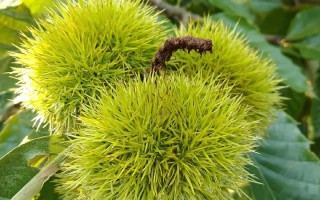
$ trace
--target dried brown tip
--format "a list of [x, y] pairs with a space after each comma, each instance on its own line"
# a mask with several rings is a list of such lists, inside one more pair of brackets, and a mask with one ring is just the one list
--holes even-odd
[[186, 36], [184, 37], [173, 37], [166, 40], [164, 44], [158, 51], [155, 57], [152, 62], [152, 71], [158, 73], [165, 67], [165, 62], [170, 60], [171, 57], [174, 52], [180, 49], [184, 50], [186, 49], [189, 54], [191, 50], [194, 50], [202, 55], [203, 54], [208, 51], [212, 54], [212, 40], [201, 39], [190, 36]]

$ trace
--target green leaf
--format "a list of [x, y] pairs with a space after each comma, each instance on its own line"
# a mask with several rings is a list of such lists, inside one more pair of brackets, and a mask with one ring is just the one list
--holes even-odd
[[282, 90], [282, 96], [286, 97], [287, 99], [284, 100], [284, 107], [286, 112], [292, 117], [296, 120], [299, 121], [299, 118], [303, 110], [306, 99], [305, 94], [303, 93], [298, 93], [293, 90], [290, 88], [286, 88]]
[[22, 3], [28, 7], [32, 15], [32, 16], [36, 17], [41, 15], [41, 14], [45, 13], [46, 9], [47, 8], [53, 5], [54, 0], [21, 0]]
[[315, 83], [315, 89], [314, 89], [317, 96], [318, 97], [312, 100], [311, 113], [311, 119], [313, 127], [314, 133], [314, 137], [316, 138], [320, 138], [320, 69], [318, 69], [316, 78]]
[[216, 7], [211, 4], [210, 1], [206, 0], [195, 0], [197, 1], [191, 0], [185, 0], [179, 1], [175, 0], [175, 2], [171, 2], [171, 4], [176, 4], [177, 6], [181, 6], [191, 12], [194, 13], [202, 15], [207, 13], [211, 13], [216, 11]]
[[316, 60], [320, 60], [320, 34], [314, 36], [300, 41], [295, 43], [292, 43], [289, 45], [298, 49], [302, 57], [303, 57], [306, 59]]
[[290, 200], [294, 199], [309, 200], [318, 200], [320, 197], [320, 160], [315, 154], [310, 151], [310, 142], [299, 130], [295, 121], [283, 112], [278, 114], [277, 119], [273, 125], [269, 127], [267, 137], [260, 142], [260, 146], [257, 150], [257, 153], [252, 153], [252, 159], [256, 167], [250, 167], [249, 171], [257, 177], [259, 183], [251, 183], [244, 188], [244, 191], [254, 200]]
[[13, 94], [13, 93], [9, 91], [5, 91], [5, 92], [0, 93], [0, 124], [3, 120], [3, 117], [7, 114], [7, 110], [11, 107], [13, 103], [9, 100], [12, 99], [14, 95]]
[[42, 188], [40, 192], [40, 196], [36, 199], [39, 200], [59, 200], [63, 198], [56, 192], [55, 187], [55, 182], [56, 178], [53, 176], [46, 182], [45, 183]]
[[292, 21], [286, 37], [289, 40], [296, 40], [301, 39], [312, 36], [316, 34], [320, 33], [320, 23], [319, 25], [320, 19], [320, 7], [312, 7], [299, 12]]
[[[17, 80], [11, 77], [11, 76], [7, 73], [12, 71], [12, 68], [10, 67], [16, 67], [19, 65], [14, 63], [15, 59], [12, 57], [8, 55], [8, 51], [14, 51], [18, 50], [14, 46], [10, 44], [6, 44], [0, 43], [0, 93], [4, 91], [6, 91], [14, 87], [15, 87]], [[0, 26], [1, 28], [1, 24]]]
[[10, 65], [11, 66], [13, 61], [15, 59], [10, 56], [8, 54], [9, 51], [14, 51], [18, 50], [14, 46], [10, 44], [6, 44], [0, 43], [0, 71], [1, 75], [2, 73], [11, 71]]
[[284, 82], [297, 92], [307, 92], [309, 89], [306, 76], [302, 73], [301, 69], [296, 65], [288, 58], [281, 53], [281, 49], [277, 47], [270, 45], [258, 30], [257, 28], [249, 24], [244, 20], [238, 21], [234, 18], [223, 14], [217, 14], [213, 16], [213, 20], [222, 20], [231, 27], [236, 27], [237, 30], [245, 34], [249, 38], [248, 42], [251, 47], [256, 48], [262, 53], [262, 56], [270, 56], [277, 65], [277, 71], [280, 77], [284, 79]]
[[261, 20], [259, 23], [259, 27], [261, 32], [265, 34], [278, 35], [280, 39], [280, 36], [285, 35], [289, 27], [289, 25], [291, 21], [294, 16], [295, 12], [292, 11], [283, 7], [279, 7], [279, 8], [274, 9], [269, 12], [265, 14], [258, 13], [260, 14]]
[[[13, 50], [16, 48], [10, 47], [13, 45], [9, 45], [1, 44], [0, 42], [0, 93], [1, 93], [15, 87], [17, 80], [11, 77], [12, 76], [7, 73], [13, 69], [10, 67], [14, 66], [17, 66], [17, 64], [13, 64], [14, 60], [14, 58], [13, 58], [7, 54], [6, 50]], [[1, 54], [1, 51], [5, 53]], [[1, 32], [0, 34], [1, 36]]]
[[[64, 138], [59, 135], [53, 135], [39, 138], [30, 141], [17, 147], [0, 159], [0, 175], [1, 179], [0, 184], [0, 192], [1, 190], [0, 198], [17, 199], [25, 200], [26, 199], [30, 199], [39, 192], [43, 184], [58, 170], [61, 163], [65, 158], [63, 151], [66, 147], [61, 144]], [[36, 157], [40, 158], [38, 167], [30, 164], [32, 160], [34, 165]], [[38, 168], [46, 164], [43, 162], [50, 162], [41, 169]]]
[[[0, 133], [0, 157], [1, 157], [17, 146], [22, 142], [25, 137], [36, 132], [36, 130], [33, 126], [33, 122], [31, 120], [35, 117], [34, 113], [33, 113], [29, 111], [23, 111], [25, 112], [21, 112], [17, 113], [7, 120], [3, 129]], [[44, 135], [48, 135], [48, 131], [46, 129], [42, 129], [38, 132], [41, 132], [43, 136]]]
[[299, 51], [297, 49], [285, 47], [281, 47], [281, 51], [284, 55], [289, 56], [294, 58], [298, 58], [301, 59], [301, 55]]
[[255, 13], [268, 12], [269, 12], [274, 9], [282, 7], [282, 1], [280, 0], [251, 0], [250, 2], [249, 0], [250, 6], [250, 7]]
[[33, 23], [33, 19], [31, 17], [27, 8], [23, 5], [19, 5], [15, 7], [9, 7], [0, 10], [0, 92], [5, 91], [15, 86], [16, 80], [12, 78], [4, 72], [10, 72], [13, 64], [14, 59], [8, 55], [8, 51], [14, 51], [17, 49], [11, 43], [17, 44], [20, 40], [20, 31], [27, 31], [27, 27]]
[[9, 76], [11, 75], [5, 74], [0, 74], [0, 92], [6, 91], [12, 88], [16, 85], [17, 80], [11, 77]]
[[[10, 44], [10, 40], [11, 41], [15, 39], [18, 40], [19, 38], [19, 31], [28, 31], [27, 27], [35, 22], [33, 20], [29, 13], [28, 9], [24, 6], [22, 5], [18, 5], [20, 6], [13, 7], [9, 7], [5, 9], [1, 9], [0, 12], [0, 22], [1, 38], [0, 42]], [[14, 34], [11, 37], [10, 34]]]
[[0, 197], [7, 198], [11, 199], [23, 186], [39, 172], [39, 169], [28, 166], [28, 161], [37, 155], [41, 155], [48, 154], [49, 137], [42, 138], [36, 139], [21, 145], [13, 150], [2, 158], [0, 160], [0, 175], [1, 179], [0, 184], [0, 190], [1, 192]]
[[56, 173], [59, 169], [61, 164], [65, 159], [66, 158], [64, 154], [65, 153], [61, 153], [50, 163], [39, 171], [20, 191], [13, 196], [11, 200], [21, 200], [30, 199], [39, 193], [45, 182]]
[[29, 31], [28, 30], [27, 26], [34, 25], [34, 21], [30, 14], [29, 15], [29, 10], [23, 5], [19, 5], [15, 7], [8, 7], [4, 9], [0, 9], [0, 43], [9, 44], [13, 43], [17, 44], [20, 40], [20, 32], [24, 31], [25, 32]]
[[320, 101], [319, 96], [318, 98], [313, 100], [312, 103], [311, 114], [312, 122], [314, 133], [314, 137], [316, 138], [320, 138]]
[[27, 30], [26, 27], [27, 26], [34, 23], [34, 21], [30, 13], [28, 8], [22, 4], [12, 7], [8, 7], [4, 9], [0, 9], [0, 18], [1, 23], [6, 25], [7, 26], [16, 30], [22, 30], [26, 31]]
[[239, 16], [244, 18], [248, 20], [249, 22], [253, 22], [254, 20], [254, 15], [250, 12], [248, 4], [248, 1], [230, 0], [210, 0], [209, 3], [213, 6], [217, 7], [221, 9], [225, 12], [231, 15]]
[[16, 30], [12, 29], [9, 27], [2, 24], [0, 24], [0, 43], [2, 43], [9, 44], [14, 43], [20, 40], [19, 37], [19, 32]]

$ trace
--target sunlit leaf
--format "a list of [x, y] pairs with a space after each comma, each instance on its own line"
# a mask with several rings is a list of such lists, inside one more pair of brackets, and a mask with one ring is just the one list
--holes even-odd
[[44, 13], [45, 12], [47, 7], [50, 7], [55, 0], [21, 0], [21, 2], [29, 8], [32, 15], [32, 16], [36, 17]]
[[[35, 117], [34, 113], [23, 111], [25, 112], [19, 112], [12, 116], [9, 120], [5, 122], [5, 125], [3, 129], [0, 133], [0, 157], [1, 157], [20, 144], [25, 137], [31, 134], [36, 132], [36, 128], [33, 127], [33, 123], [31, 120]], [[48, 131], [44, 129], [43, 129], [39, 131], [44, 135], [48, 135]]]
[[0, 1], [0, 9], [4, 9], [8, 7], [13, 7], [17, 6], [21, 4], [21, 1], [19, 0], [4, 0]]
[[0, 24], [0, 43], [9, 44], [19, 41], [19, 31], [12, 29], [9, 27], [2, 24]]
[[0, 9], [0, 20], [1, 24], [3, 24], [15, 30], [27, 31], [26, 26], [27, 26], [34, 23], [34, 21], [30, 13], [28, 8], [22, 4], [12, 7], [8, 7], [4, 9]]
[[29, 11], [26, 7], [22, 5], [19, 5], [15, 7], [8, 7], [4, 9], [0, 9], [0, 43], [8, 44], [15, 43], [17, 44], [20, 40], [20, 32], [24, 31], [28, 31], [27, 27], [33, 24], [34, 22], [29, 13]]

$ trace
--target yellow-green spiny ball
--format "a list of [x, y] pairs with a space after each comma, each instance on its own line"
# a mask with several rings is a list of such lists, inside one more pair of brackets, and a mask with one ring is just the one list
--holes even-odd
[[67, 154], [68, 160], [61, 169], [58, 180], [58, 191], [66, 200], [86, 199], [153, 200], [208, 199], [213, 200], [232, 199], [230, 191], [240, 192], [239, 185], [248, 180], [249, 176], [244, 167], [250, 162], [246, 154], [251, 151], [256, 138], [252, 131], [253, 124], [245, 120], [247, 113], [245, 109], [238, 109], [241, 103], [241, 98], [236, 98], [229, 95], [232, 88], [220, 84], [214, 79], [206, 83], [200, 78], [187, 78], [174, 75], [170, 77], [153, 78], [143, 82], [130, 82], [126, 84], [118, 83], [112, 91], [105, 95], [95, 104], [87, 107], [80, 118], [85, 128], [77, 131]]
[[38, 111], [38, 118], [42, 121], [48, 121], [52, 129], [66, 131], [75, 126], [75, 118], [81, 110], [81, 106], [100, 96], [98, 88], [102, 86], [107, 86], [119, 79], [127, 79], [135, 77], [136, 73], [142, 72], [150, 65], [152, 58], [164, 39], [166, 33], [161, 27], [163, 22], [158, 21], [158, 15], [150, 8], [138, 1], [130, 0], [88, 0], [77, 3], [70, 1], [66, 4], [60, 4], [56, 10], [51, 12], [48, 18], [38, 22], [38, 27], [30, 28], [31, 37], [25, 36], [20, 48], [21, 52], [14, 55], [23, 68], [15, 68], [16, 77], [20, 80], [17, 92], [25, 107]]
[[263, 58], [253, 49], [248, 46], [246, 39], [233, 29], [229, 28], [221, 22], [214, 22], [205, 17], [203, 25], [195, 22], [191, 22], [187, 29], [183, 28], [176, 30], [176, 36], [192, 36], [200, 38], [211, 39], [213, 44], [212, 53], [208, 53], [201, 55], [193, 51], [188, 54], [182, 51], [176, 52], [169, 63], [167, 68], [180, 71], [189, 76], [194, 76], [194, 74], [201, 73], [204, 78], [212, 76], [217, 76], [222, 81], [233, 87], [231, 94], [235, 96], [243, 96], [243, 103], [251, 107], [251, 110], [248, 114], [247, 120], [254, 122], [255, 121], [259, 122], [256, 128], [261, 130], [265, 128], [271, 120], [275, 112], [274, 106], [279, 106], [281, 97], [278, 92], [279, 88], [278, 84], [281, 80], [276, 75], [276, 69], [274, 64], [267, 58]]

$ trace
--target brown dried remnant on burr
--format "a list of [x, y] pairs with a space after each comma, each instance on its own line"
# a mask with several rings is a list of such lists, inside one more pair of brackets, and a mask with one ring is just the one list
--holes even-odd
[[202, 55], [203, 54], [208, 51], [212, 54], [212, 40], [209, 40], [197, 38], [190, 36], [186, 36], [184, 37], [173, 37], [166, 40], [164, 44], [158, 51], [155, 57], [152, 62], [152, 71], [155, 72], [159, 73], [165, 66], [165, 62], [170, 60], [171, 57], [174, 52], [180, 49], [183, 50], [187, 50], [189, 54], [191, 50], [194, 50]]

